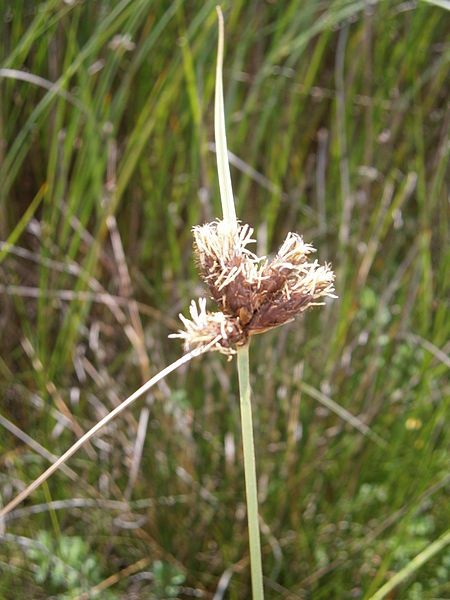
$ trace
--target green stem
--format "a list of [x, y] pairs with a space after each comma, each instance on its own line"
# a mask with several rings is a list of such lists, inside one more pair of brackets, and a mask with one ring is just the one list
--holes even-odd
[[237, 349], [237, 359], [240, 394], [241, 419], [243, 446], [246, 493], [249, 537], [251, 571], [253, 596], [253, 600], [262, 600], [264, 596], [259, 525], [255, 459], [250, 391], [249, 372], [249, 344]]
[[[241, 416], [244, 462], [249, 538], [253, 600], [264, 600], [259, 525], [255, 460], [249, 378], [249, 349], [248, 345], [237, 349], [237, 359], [240, 393]], [[215, 132], [217, 163], [220, 192], [224, 221], [237, 230], [238, 225], [236, 216], [228, 158], [225, 123], [222, 76], [222, 71], [224, 40], [224, 24], [221, 8], [216, 6], [219, 23], [219, 33], [216, 78], [215, 101]]]
[[450, 543], [450, 528], [436, 540], [428, 546], [408, 563], [406, 566], [397, 573], [373, 595], [371, 596], [369, 600], [381, 600], [385, 597], [400, 584], [413, 574], [424, 564], [447, 545]]

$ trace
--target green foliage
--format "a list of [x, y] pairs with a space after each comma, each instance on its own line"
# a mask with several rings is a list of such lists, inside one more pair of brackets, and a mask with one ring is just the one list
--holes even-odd
[[[27, 551], [28, 558], [35, 567], [34, 572], [34, 578], [37, 584], [43, 586], [46, 591], [61, 600], [66, 600], [78, 598], [82, 592], [88, 592], [101, 578], [101, 568], [98, 562], [98, 558], [93, 554], [86, 541], [79, 536], [60, 536], [55, 540], [49, 532], [44, 530], [37, 533], [36, 541]], [[102, 591], [101, 593], [91, 594], [91, 598], [98, 597], [114, 600], [117, 596], [109, 591]]]
[[185, 580], [185, 575], [175, 567], [167, 563], [160, 561], [154, 561], [152, 565], [153, 581], [153, 587], [152, 592], [155, 599], [177, 598], [179, 596], [181, 583], [182, 585]]
[[[395, 591], [396, 597], [429, 600], [448, 596], [449, 557], [444, 547], [417, 569], [412, 561], [448, 528], [449, 269], [448, 172], [448, 13], [435, 2], [298, 1], [245, 3], [223, 2], [225, 21], [224, 91], [228, 146], [238, 159], [230, 166], [239, 217], [256, 228], [260, 254], [271, 254], [288, 231], [299, 231], [336, 270], [338, 300], [286, 327], [254, 338], [250, 358], [266, 598], [368, 599], [400, 569], [413, 565], [408, 577]], [[177, 316], [202, 290], [192, 259], [190, 226], [220, 216], [220, 205], [213, 142], [213, 100], [217, 30], [215, 3], [163, 2], [159, 0], [38, 1], [0, 2], [0, 397], [0, 494], [6, 502], [106, 412], [182, 352], [166, 335], [178, 327]], [[235, 367], [212, 353], [174, 374], [70, 461], [71, 471], [57, 473], [6, 521], [6, 535], [0, 545], [0, 599], [39, 598], [89, 589], [109, 580], [99, 597], [212, 597], [220, 581], [231, 600], [249, 597], [248, 548]], [[367, 425], [377, 436], [363, 436], [342, 413], [332, 412], [325, 396]]]

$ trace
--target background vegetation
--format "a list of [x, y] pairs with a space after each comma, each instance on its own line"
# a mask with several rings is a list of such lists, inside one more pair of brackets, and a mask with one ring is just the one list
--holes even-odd
[[[410, 561], [448, 529], [445, 488], [448, 483], [448, 432], [444, 420], [449, 392], [449, 227], [445, 180], [448, 157], [448, 12], [437, 3], [354, 0], [235, 1], [223, 4], [226, 22], [225, 91], [229, 148], [234, 152], [232, 173], [240, 218], [256, 227], [259, 253], [273, 252], [289, 230], [298, 231], [319, 248], [318, 257], [335, 265], [339, 299], [287, 327], [253, 339], [251, 351], [265, 585], [268, 598], [309, 599], [368, 598], [405, 565], [412, 573], [389, 597], [413, 600], [449, 598], [450, 553], [444, 548], [419, 569]], [[190, 299], [203, 293], [192, 259], [190, 227], [221, 214], [213, 148], [213, 97], [217, 23], [213, 2], [15, 0], [1, 3], [0, 140], [0, 354], [1, 496], [5, 503], [96, 421], [148, 378], [181, 354], [179, 343], [166, 339]], [[0, 546], [0, 599], [30, 598], [249, 598], [250, 589], [236, 369], [220, 355], [207, 355], [171, 377], [82, 451], [9, 517]]]

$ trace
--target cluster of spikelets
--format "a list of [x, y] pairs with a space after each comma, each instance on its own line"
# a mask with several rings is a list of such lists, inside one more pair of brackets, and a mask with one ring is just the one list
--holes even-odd
[[317, 260], [309, 261], [310, 255], [316, 251], [312, 245], [304, 243], [302, 237], [295, 233], [289, 233], [275, 257], [270, 260], [266, 257], [258, 257], [248, 249], [247, 245], [256, 241], [252, 238], [253, 230], [249, 225], [234, 225], [224, 221], [215, 221], [206, 225], [193, 227], [195, 253], [200, 274], [207, 285], [213, 299], [220, 308], [219, 312], [207, 312], [205, 299], [201, 298], [197, 304], [192, 300], [190, 308], [191, 320], [179, 315], [186, 329], [170, 336], [183, 339], [186, 351], [206, 345], [227, 355], [235, 354], [235, 346], [246, 344], [249, 336], [266, 331], [293, 320], [300, 313], [312, 306], [323, 304], [323, 297], [334, 297], [334, 274], [329, 264], [321, 266]]

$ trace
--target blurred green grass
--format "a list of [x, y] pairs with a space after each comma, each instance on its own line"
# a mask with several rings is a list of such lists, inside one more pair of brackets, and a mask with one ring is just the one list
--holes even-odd
[[[449, 528], [445, 494], [448, 483], [449, 318], [449, 225], [447, 204], [449, 13], [424, 2], [308, 1], [223, 3], [226, 18], [225, 95], [229, 149], [234, 153], [232, 173], [240, 218], [256, 227], [260, 253], [273, 252], [289, 230], [301, 232], [336, 269], [339, 300], [293, 324], [255, 339], [251, 351], [266, 597], [271, 598], [367, 598]], [[0, 6], [0, 240], [0, 293], [1, 493], [4, 503], [49, 464], [44, 448], [57, 456], [119, 401], [182, 352], [168, 336], [190, 299], [203, 293], [192, 259], [190, 227], [221, 214], [212, 141], [216, 32], [215, 4], [142, 0], [79, 2], [17, 0]], [[0, 598], [75, 598], [96, 589], [100, 598], [222, 597], [249, 598], [250, 588], [235, 368], [211, 354], [171, 378], [70, 462], [73, 472], [57, 474], [11, 515], [0, 549]], [[445, 598], [449, 593], [450, 554], [444, 548], [397, 588], [392, 598], [418, 599]], [[386, 444], [374, 442], [329, 408], [331, 399], [364, 422]]]

